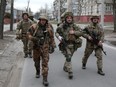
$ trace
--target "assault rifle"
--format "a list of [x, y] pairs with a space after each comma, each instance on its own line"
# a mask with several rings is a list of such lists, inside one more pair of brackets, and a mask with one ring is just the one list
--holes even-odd
[[96, 45], [97, 45], [98, 48], [101, 48], [102, 52], [106, 55], [107, 55], [103, 48], [103, 45], [99, 46], [98, 44], [99, 42], [98, 35], [94, 32], [90, 33], [86, 27], [84, 30], [84, 31], [91, 36], [93, 40], [91, 41], [90, 39], [89, 41]]
[[65, 40], [63, 38], [61, 42], [59, 45], [59, 49], [62, 51], [64, 51], [65, 50], [66, 52], [66, 48], [67, 44]]

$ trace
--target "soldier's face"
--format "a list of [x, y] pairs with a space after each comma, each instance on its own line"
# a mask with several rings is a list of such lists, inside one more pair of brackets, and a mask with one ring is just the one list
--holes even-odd
[[25, 15], [24, 14], [23, 19], [27, 20], [25, 19], [28, 19], [28, 17], [29, 16]]
[[67, 22], [70, 23], [73, 21], [72, 17], [70, 16], [69, 15], [66, 19]]
[[99, 21], [99, 19], [95, 18], [91, 21], [94, 23], [98, 23]]
[[41, 19], [40, 21], [41, 25], [45, 25], [46, 24], [46, 20], [45, 19]]

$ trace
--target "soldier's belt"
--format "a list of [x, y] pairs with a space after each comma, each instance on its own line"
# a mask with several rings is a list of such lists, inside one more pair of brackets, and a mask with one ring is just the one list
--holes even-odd
[[21, 34], [25, 34], [27, 33], [23, 33]]
[[76, 42], [74, 41], [70, 41], [72, 40], [68, 41], [70, 40], [64, 42], [68, 43], [66, 44], [72, 44]]

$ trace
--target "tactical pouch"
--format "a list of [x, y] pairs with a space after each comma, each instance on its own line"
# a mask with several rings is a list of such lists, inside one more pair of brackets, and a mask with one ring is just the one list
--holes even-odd
[[38, 38], [37, 43], [38, 47], [40, 45], [43, 45], [45, 40], [44, 41], [44, 37], [40, 37], [41, 38]]
[[59, 43], [58, 47], [59, 45], [59, 50], [62, 51], [63, 51], [63, 43]]
[[79, 38], [75, 40], [75, 49], [80, 48], [82, 45], [82, 40], [83, 39]]

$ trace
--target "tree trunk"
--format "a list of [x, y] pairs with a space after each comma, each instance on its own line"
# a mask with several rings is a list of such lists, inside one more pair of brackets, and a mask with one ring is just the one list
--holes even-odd
[[14, 0], [11, 0], [11, 20], [10, 27], [10, 31], [13, 31], [14, 17]]
[[113, 10], [114, 22], [114, 32], [116, 32], [116, 0], [113, 0]]
[[6, 4], [6, 0], [1, 0], [0, 11], [0, 39], [3, 39], [3, 34], [4, 22], [4, 16]]

